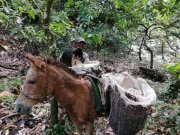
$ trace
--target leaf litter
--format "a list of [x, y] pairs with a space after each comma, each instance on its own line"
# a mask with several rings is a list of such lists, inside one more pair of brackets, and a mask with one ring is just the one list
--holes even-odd
[[[27, 135], [31, 134], [36, 135], [42, 135], [46, 134], [46, 129], [50, 128], [50, 104], [48, 103], [42, 104], [38, 104], [33, 107], [32, 114], [29, 116], [25, 116], [17, 114], [14, 110], [14, 102], [17, 97], [19, 88], [17, 88], [14, 94], [7, 90], [0, 93], [0, 135]], [[22, 53], [23, 52], [21, 47], [15, 38], [10, 37], [8, 38], [12, 38], [10, 42], [6, 42], [6, 51], [0, 51], [0, 64], [8, 68], [0, 68], [0, 78], [4, 78], [16, 76], [20, 78], [24, 78], [24, 76], [20, 74], [24, 68], [28, 67]], [[135, 57], [131, 58], [133, 57], [124, 58], [120, 56], [119, 59], [111, 58], [101, 58], [97, 59], [101, 62], [102, 73], [114, 72], [119, 73], [125, 71], [129, 72], [135, 76], [141, 76], [139, 70], [139, 66], [147, 66], [147, 61], [143, 62], [136, 62], [139, 60]], [[100, 117], [95, 122], [96, 135], [115, 135], [109, 125], [108, 118]], [[166, 126], [163, 120], [157, 120], [157, 124], [159, 121], [159, 125], [156, 126], [154, 125], [149, 126], [144, 134], [149, 135], [159, 133], [163, 135]], [[166, 87], [167, 83], [161, 83], [152, 81], [146, 78], [149, 84], [159, 93], [157, 93], [159, 96], [162, 90], [162, 87]], [[158, 109], [153, 106], [151, 116], [153, 118], [157, 117], [158, 113]], [[180, 104], [179, 100], [173, 100], [172, 103], [178, 105]], [[180, 117], [176, 117], [176, 123], [178, 124]], [[170, 115], [174, 115], [177, 113], [172, 110]], [[60, 108], [58, 112], [63, 112]], [[161, 65], [157, 65], [158, 68]], [[58, 116], [61, 117], [63, 116]]]

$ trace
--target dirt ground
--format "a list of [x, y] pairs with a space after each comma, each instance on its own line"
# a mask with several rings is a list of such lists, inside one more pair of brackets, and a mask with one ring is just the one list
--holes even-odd
[[[14, 112], [14, 99], [18, 96], [13, 94], [13, 98], [8, 100], [0, 100], [1, 104], [0, 105], [0, 126], [0, 135], [3, 134], [7, 135], [13, 133], [16, 135], [23, 135], [28, 132], [41, 133], [43, 134], [44, 130], [48, 127], [49, 123], [50, 111], [50, 103], [36, 105], [33, 109], [33, 113], [31, 117], [27, 118], [19, 115]], [[27, 68], [27, 61], [23, 56], [23, 52], [19, 42], [15, 38], [15, 37], [0, 35], [1, 39], [1, 44], [3, 41], [3, 45], [0, 44], [4, 49], [0, 51], [0, 80], [11, 78], [24, 78], [24, 68]], [[100, 57], [97, 59], [101, 62], [103, 73], [112, 72], [120, 73], [124, 71], [127, 71], [133, 75], [138, 76], [145, 77], [146, 81], [158, 92], [160, 92], [161, 88], [165, 86], [165, 83], [155, 82], [149, 79], [142, 75], [139, 71], [139, 66], [149, 67], [149, 61], [146, 59], [141, 62], [138, 59], [137, 54], [135, 54], [125, 58], [121, 55], [114, 58], [108, 58]], [[108, 118], [101, 117], [95, 121], [96, 133], [98, 135], [113, 135], [113, 131], [109, 127]], [[155, 61], [155, 68], [160, 69], [165, 62], [163, 61], [159, 63]], [[6, 41], [11, 37], [11, 40]]]

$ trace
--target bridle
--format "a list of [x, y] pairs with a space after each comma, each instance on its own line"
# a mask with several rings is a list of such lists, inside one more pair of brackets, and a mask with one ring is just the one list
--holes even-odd
[[[46, 86], [45, 87], [46, 91], [45, 96], [37, 98], [29, 96], [30, 95], [26, 95], [20, 88], [20, 93], [27, 98], [31, 100], [36, 100], [41, 102], [45, 102], [46, 101], [47, 102], [53, 99], [55, 97], [51, 95], [52, 96], [47, 96], [48, 87], [48, 83], [47, 72], [47, 65], [46, 67], [46, 74], [45, 72], [46, 78]], [[47, 63], [47, 57], [46, 57], [42, 60], [45, 61], [46, 65]]]
[[32, 97], [27, 95], [21, 90], [20, 89], [20, 93], [27, 98], [32, 100], [36, 100], [42, 102], [47, 101], [48, 99], [48, 101], [52, 99], [54, 97], [48, 98], [45, 94], [45, 96], [38, 98]]

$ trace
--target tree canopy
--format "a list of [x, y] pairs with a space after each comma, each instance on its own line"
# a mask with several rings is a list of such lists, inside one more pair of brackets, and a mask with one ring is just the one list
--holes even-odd
[[17, 36], [24, 41], [35, 44], [38, 48], [42, 48], [42, 51], [48, 49], [51, 55], [57, 56], [61, 48], [69, 46], [73, 37], [80, 36], [84, 37], [87, 41], [89, 45], [88, 48], [94, 49], [98, 52], [103, 50], [105, 51], [109, 50], [115, 52], [119, 50], [125, 54], [132, 52], [131, 45], [140, 39], [139, 52], [139, 57], [141, 61], [141, 49], [145, 49], [149, 51], [151, 55], [151, 69], [153, 66], [153, 52], [151, 46], [148, 42], [151, 40], [155, 40], [162, 43], [160, 46], [167, 47], [173, 50], [175, 55], [179, 46], [176, 42], [179, 38], [179, 23], [180, 19], [179, 12], [180, 2], [177, 0], [105, 0], [63, 0], [59, 1], [53, 0], [44, 0], [40, 1], [34, 0], [27, 1], [21, 0], [8, 0], [10, 1], [1, 0], [0, 17], [0, 25], [1, 29], [6, 29]]

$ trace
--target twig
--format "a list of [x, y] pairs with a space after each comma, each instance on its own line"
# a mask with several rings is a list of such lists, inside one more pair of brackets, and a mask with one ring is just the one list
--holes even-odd
[[6, 129], [13, 128], [17, 128], [19, 126], [13, 125], [6, 125], [2, 128]]
[[8, 67], [6, 66], [0, 65], [0, 67], [12, 70], [19, 70], [16, 68]]
[[0, 51], [3, 50], [3, 51], [7, 51], [0, 42]]
[[21, 115], [17, 113], [12, 113], [14, 114], [10, 114], [1, 118], [1, 120], [11, 117]]

